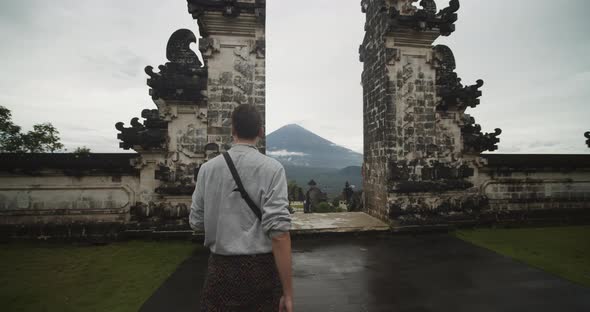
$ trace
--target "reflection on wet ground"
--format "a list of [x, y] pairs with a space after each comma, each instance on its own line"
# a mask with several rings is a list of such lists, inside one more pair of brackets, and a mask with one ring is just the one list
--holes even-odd
[[[492, 252], [472, 245], [447, 235], [431, 235], [380, 237], [349, 237], [309, 239], [294, 241], [293, 255], [296, 311], [537, 311], [590, 311], [590, 290]], [[203, 282], [207, 253], [197, 253], [186, 261], [145, 303], [141, 311], [198, 311], [199, 292]]]

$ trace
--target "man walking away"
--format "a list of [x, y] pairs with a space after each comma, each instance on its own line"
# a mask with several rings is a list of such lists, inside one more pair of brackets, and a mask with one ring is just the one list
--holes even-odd
[[189, 220], [193, 230], [205, 232], [205, 244], [211, 251], [206, 279], [202, 295], [202, 311], [292, 311], [291, 240], [289, 232], [291, 225], [291, 220], [288, 208], [287, 184], [284, 169], [279, 162], [260, 153], [256, 147], [257, 140], [264, 135], [260, 114], [253, 105], [239, 105], [232, 114], [232, 133], [234, 144], [228, 152], [214, 158], [203, 164], [199, 171], [193, 196]]

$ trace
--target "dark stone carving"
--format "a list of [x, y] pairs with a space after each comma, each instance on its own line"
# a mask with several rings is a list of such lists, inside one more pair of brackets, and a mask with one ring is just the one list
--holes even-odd
[[218, 44], [216, 44], [215, 40], [211, 38], [200, 38], [199, 41], [199, 50], [204, 54], [208, 54], [217, 53], [219, 52], [219, 48]]
[[195, 184], [182, 184], [167, 182], [156, 188], [155, 192], [158, 194], [172, 195], [183, 196], [192, 195], [195, 189]]
[[265, 40], [257, 40], [255, 44], [254, 51], [252, 52], [256, 53], [258, 59], [259, 58], [264, 58], [265, 56]]
[[460, 6], [459, 0], [450, 0], [448, 7], [440, 11], [437, 15], [441, 19], [440, 28], [441, 35], [445, 36], [449, 36], [453, 32], [455, 31], [455, 27], [454, 22], [456, 22], [458, 17], [456, 12], [459, 10]]
[[158, 149], [164, 149], [167, 136], [167, 121], [161, 119], [157, 110], [152, 110], [146, 109], [142, 111], [142, 116], [145, 120], [143, 124], [139, 122], [139, 118], [135, 117], [130, 121], [131, 127], [126, 129], [123, 122], [119, 122], [114, 126], [121, 132], [116, 137], [121, 140], [120, 147], [127, 150], [138, 146], [145, 150]]
[[432, 16], [436, 15], [437, 11], [437, 7], [435, 2], [433, 1], [435, 0], [423, 0], [420, 2], [420, 6], [422, 6], [423, 10], [421, 10], [425, 15]]
[[189, 215], [189, 207], [185, 204], [181, 203], [174, 205], [168, 202], [164, 202], [156, 203], [152, 202], [146, 203], [138, 202], [130, 208], [130, 213], [133, 218], [139, 221], [145, 221], [148, 219], [155, 219], [161, 221], [169, 219], [186, 219]]
[[[456, 12], [460, 9], [459, 0], [451, 0], [448, 7], [436, 13], [436, 3], [432, 0], [422, 0], [419, 4], [423, 7], [417, 10], [413, 15], [403, 15], [394, 7], [390, 7], [388, 12], [390, 19], [390, 28], [393, 30], [403, 27], [411, 28], [419, 31], [432, 30], [438, 29], [443, 36], [448, 36], [455, 31], [455, 26], [454, 24], [457, 20], [457, 16]], [[366, 1], [360, 3], [364, 13], [368, 8]]]
[[259, 7], [255, 9], [255, 14], [257, 18], [258, 23], [265, 25], [266, 15], [266, 11], [265, 0], [261, 0], [262, 7]]
[[220, 153], [220, 146], [216, 143], [208, 143], [204, 148], [206, 159], [209, 160], [219, 155]]
[[473, 187], [473, 184], [465, 180], [443, 180], [441, 181], [402, 181], [393, 185], [392, 192], [399, 193], [419, 193], [442, 192], [458, 190], [465, 190]]
[[207, 68], [202, 66], [195, 52], [190, 49], [190, 43], [196, 43], [196, 37], [192, 31], [185, 29], [180, 29], [173, 33], [168, 42], [167, 49], [167, 57], [170, 62], [158, 67], [161, 72], [155, 73], [152, 66], [146, 66], [145, 71], [150, 77], [147, 81], [147, 85], [151, 87], [150, 94], [153, 100], [174, 100], [186, 102], [193, 105], [197, 101], [205, 99], [202, 92], [206, 90], [207, 82]]
[[246, 3], [235, 0], [187, 0], [189, 13], [197, 20], [202, 36], [207, 37], [208, 35], [206, 26], [203, 22], [202, 15], [207, 11], [221, 12], [225, 17], [232, 18], [237, 18], [243, 13], [254, 14], [256, 17], [258, 22], [264, 24], [266, 16], [266, 0], [256, 0], [255, 3]]
[[465, 152], [467, 154], [479, 154], [485, 151], [494, 151], [498, 149], [497, 143], [501, 140], [497, 137], [502, 133], [501, 129], [496, 128], [494, 133], [482, 133], [480, 124], [475, 124], [475, 119], [469, 115], [465, 115], [466, 121], [464, 125], [461, 129], [462, 135], [463, 135]]
[[170, 168], [162, 164], [160, 164], [159, 163], [158, 168], [155, 172], [155, 179], [158, 180], [165, 182], [167, 182], [171, 180], [171, 172]]
[[456, 67], [455, 60], [452, 50], [448, 47], [444, 45], [438, 45], [434, 47], [434, 65], [436, 68], [436, 79], [437, 93], [441, 100], [436, 109], [443, 110], [455, 109], [462, 111], [469, 107], [474, 108], [481, 103], [479, 98], [483, 93], [479, 90], [484, 84], [483, 80], [477, 80], [476, 85], [467, 86], [463, 86], [460, 79], [454, 71]]
[[162, 183], [155, 190], [156, 194], [175, 195], [191, 195], [195, 189], [195, 185], [194, 181], [196, 181], [200, 167], [198, 164], [194, 163], [187, 164], [177, 163], [172, 167], [159, 163], [158, 168], [155, 172], [155, 179], [160, 180]]
[[489, 199], [487, 196], [478, 194], [469, 194], [459, 197], [445, 199], [433, 207], [429, 206], [424, 200], [419, 198], [413, 199], [408, 203], [405, 204], [397, 201], [391, 203], [389, 209], [389, 217], [397, 221], [402, 225], [425, 225], [446, 224], [454, 222], [462, 222], [466, 220], [474, 222], [478, 222], [483, 216], [482, 212], [486, 211], [489, 207]]
[[[474, 169], [466, 165], [455, 167], [449, 164], [436, 161], [434, 162], [426, 162], [422, 160], [416, 160], [408, 162], [403, 161], [399, 162], [393, 161], [389, 163], [389, 184], [391, 187], [390, 191], [397, 193], [406, 193], [441, 192], [455, 190], [463, 190], [473, 187], [473, 184], [464, 179], [474, 176]], [[419, 164], [421, 169], [416, 169]]]
[[589, 148], [590, 146], [590, 132], [586, 132], [585, 135], [585, 136], [587, 139], [586, 143], [588, 146]]
[[140, 155], [128, 153], [124, 154], [120, 153], [111, 154], [107, 153], [91, 153], [87, 154], [65, 153], [0, 153], [0, 172], [8, 172], [34, 175], [39, 174], [44, 170], [50, 169], [60, 171], [69, 176], [80, 176], [102, 174], [117, 176], [126, 175], [139, 175], [139, 171], [131, 163]]

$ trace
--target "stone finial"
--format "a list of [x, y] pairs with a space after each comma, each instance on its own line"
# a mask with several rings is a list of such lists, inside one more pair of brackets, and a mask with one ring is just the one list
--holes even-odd
[[587, 143], [588, 147], [590, 147], [590, 131], [585, 133], [585, 137], [587, 138], [586, 145]]
[[155, 73], [152, 66], [147, 66], [145, 69], [146, 74], [151, 77], [147, 81], [147, 85], [151, 87], [150, 94], [153, 100], [173, 100], [183, 102], [189, 104], [197, 104], [202, 103], [205, 98], [203, 94], [206, 89], [207, 83], [207, 68], [203, 67], [196, 54], [190, 47], [191, 43], [196, 43], [197, 39], [193, 32], [187, 29], [180, 29], [173, 33], [168, 41], [166, 54], [169, 61], [164, 65], [157, 67], [160, 71]]
[[[457, 12], [460, 7], [459, 0], [450, 0], [449, 6], [437, 13], [437, 7], [434, 0], [421, 0], [420, 5], [422, 8], [417, 9], [411, 4], [419, 0], [411, 0], [406, 2], [400, 2], [395, 6], [389, 7], [389, 15], [391, 19], [390, 24], [390, 28], [394, 31], [402, 28], [406, 28], [421, 31], [438, 30], [442, 36], [448, 36], [456, 30], [454, 24], [457, 20]], [[367, 11], [370, 2], [365, 0], [361, 4], [364, 13]]]
[[194, 66], [201, 67], [202, 65], [194, 51], [190, 49], [190, 45], [197, 42], [197, 39], [195, 35], [191, 30], [185, 29], [179, 29], [172, 34], [167, 44], [166, 52], [166, 56], [169, 61], [175, 63], [181, 64], [185, 64], [189, 66]]

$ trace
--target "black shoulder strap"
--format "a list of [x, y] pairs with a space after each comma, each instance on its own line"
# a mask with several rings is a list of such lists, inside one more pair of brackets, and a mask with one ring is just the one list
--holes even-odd
[[245, 189], [239, 176], [235, 166], [228, 152], [224, 152], [223, 155], [237, 186], [237, 189], [233, 191], [239, 191], [242, 197], [246, 202], [250, 208], [255, 214], [260, 221], [262, 217], [262, 214], [259, 208], [252, 200], [249, 196]]

